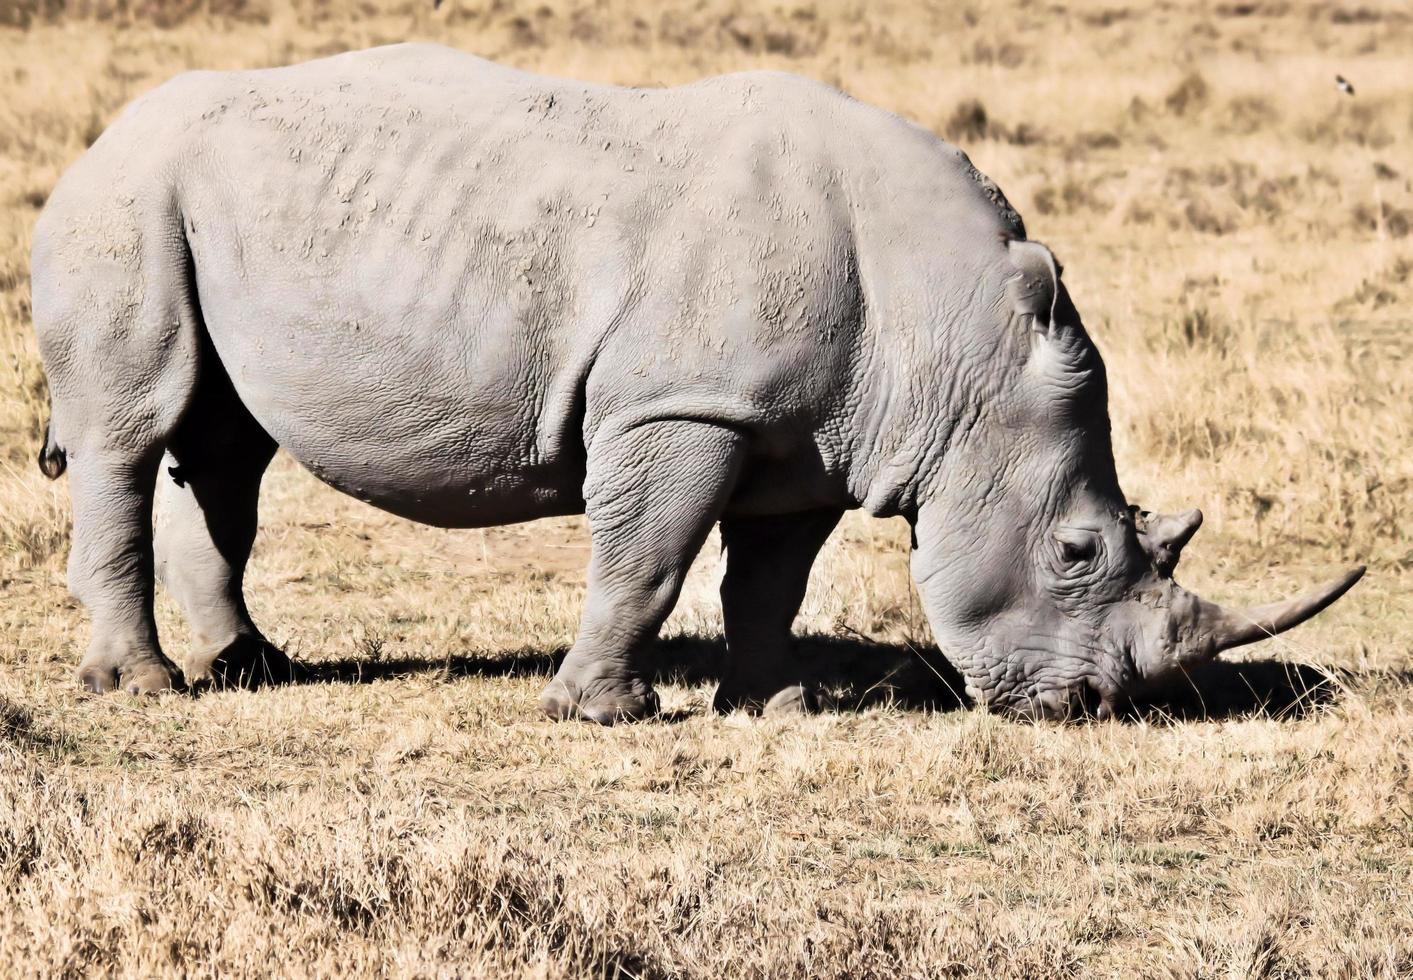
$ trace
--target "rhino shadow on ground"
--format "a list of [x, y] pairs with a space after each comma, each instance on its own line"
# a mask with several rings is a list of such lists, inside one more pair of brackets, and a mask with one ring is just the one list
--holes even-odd
[[[823, 708], [839, 711], [860, 711], [884, 705], [907, 711], [951, 711], [972, 706], [960, 674], [935, 647], [871, 641], [865, 638], [812, 634], [797, 637], [797, 649], [823, 689]], [[1301, 719], [1336, 702], [1348, 679], [1313, 665], [1274, 660], [1239, 662], [1212, 661], [1193, 673], [1187, 684], [1164, 697], [1134, 706], [1128, 717], [1151, 722], [1268, 718], [1286, 720]], [[501, 655], [454, 654], [441, 658], [351, 658], [303, 663], [299, 683], [368, 683], [420, 674], [439, 674], [445, 678], [550, 677], [567, 653], [566, 648], [547, 650], [524, 649]], [[655, 682], [698, 686], [712, 684], [720, 679], [725, 653], [724, 639], [719, 636], [675, 636], [658, 641], [654, 654]]]
[[1279, 660], [1256, 660], [1245, 662], [1229, 662], [1214, 660], [1200, 667], [1190, 675], [1186, 686], [1178, 685], [1161, 697], [1135, 706], [1134, 715], [1150, 722], [1265, 718], [1288, 720], [1304, 718], [1335, 703], [1350, 679], [1326, 668]]
[[[960, 674], [933, 648], [824, 635], [797, 636], [797, 650], [821, 685], [823, 706], [831, 710], [855, 711], [890, 704], [904, 710], [945, 711], [970, 706]], [[563, 647], [551, 650], [525, 649], [501, 655], [453, 654], [443, 658], [345, 658], [301, 663], [297, 683], [367, 683], [421, 674], [439, 674], [448, 680], [463, 677], [551, 677], [568, 651]], [[696, 686], [714, 684], [721, 678], [726, 646], [721, 636], [677, 636], [659, 640], [653, 653], [655, 682]]]

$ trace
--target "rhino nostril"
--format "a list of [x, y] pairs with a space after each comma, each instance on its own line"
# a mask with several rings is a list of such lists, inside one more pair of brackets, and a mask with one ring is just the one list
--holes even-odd
[[1017, 716], [1036, 721], [1068, 722], [1084, 716], [1086, 712], [1083, 700], [1082, 689], [1069, 687], [1038, 690], [1032, 693], [1023, 705], [1017, 707], [1016, 712]]
[[1080, 683], [1069, 686], [1037, 689], [1011, 700], [990, 702], [992, 709], [1017, 720], [1062, 722], [1071, 722], [1112, 717], [1117, 713], [1113, 702], [1092, 683]]
[[1113, 708], [1100, 690], [1094, 684], [1086, 682], [1063, 688], [1055, 688], [1036, 694], [1033, 701], [1038, 710], [1037, 714], [1048, 720], [1063, 722], [1073, 722], [1110, 717], [1113, 712]]

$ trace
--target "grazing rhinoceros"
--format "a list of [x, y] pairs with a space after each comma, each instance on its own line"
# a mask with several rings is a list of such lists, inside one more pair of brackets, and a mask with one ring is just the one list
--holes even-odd
[[1201, 514], [1150, 515], [1129, 506], [1114, 475], [1103, 362], [1073, 309], [1054, 258], [962, 152], [917, 127], [814, 82], [775, 73], [743, 73], [670, 89], [626, 89], [539, 77], [435, 46], [408, 44], [271, 70], [185, 74], [135, 102], [60, 181], [33, 234], [33, 314], [52, 388], [52, 420], [40, 464], [51, 477], [71, 469], [74, 527], [69, 583], [92, 614], [93, 637], [78, 674], [88, 689], [154, 692], [183, 678], [159, 647], [152, 609], [155, 570], [190, 618], [195, 643], [185, 677], [256, 681], [291, 669], [252, 622], [241, 595], [262, 473], [279, 445], [331, 486], [409, 519], [447, 527], [487, 526], [587, 511], [593, 535], [587, 594], [578, 640], [540, 699], [546, 714], [606, 721], [650, 715], [657, 707], [647, 655], [693, 557], [717, 522], [727, 551], [722, 595], [728, 655], [716, 707], [809, 706], [807, 672], [791, 655], [790, 631], [817, 551], [846, 509], [906, 517], [915, 528], [914, 577], [937, 640], [980, 703], [1035, 716], [1104, 713], [1224, 650], [1293, 627], [1342, 595], [1363, 570], [1293, 602], [1231, 612], [1181, 590], [1170, 575]]

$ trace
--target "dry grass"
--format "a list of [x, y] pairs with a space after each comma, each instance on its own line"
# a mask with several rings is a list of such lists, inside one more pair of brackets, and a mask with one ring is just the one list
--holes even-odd
[[[1018, 4], [1012, 7], [800, 0], [760, 8], [733, 0], [646, 5], [619, 0], [380, 5], [249, 0], [4, 0], [0, 28], [0, 899], [0, 959], [8, 973], [218, 973], [837, 977], [966, 975], [1413, 976], [1413, 555], [1406, 532], [1413, 479], [1413, 385], [1407, 357], [1413, 289], [1413, 18], [1402, 3]], [[901, 528], [852, 518], [828, 548], [800, 623], [836, 677], [837, 711], [799, 722], [715, 717], [704, 711], [720, 646], [710, 547], [666, 632], [665, 721], [606, 730], [537, 721], [532, 698], [574, 629], [586, 547], [581, 521], [457, 534], [412, 526], [334, 495], [282, 458], [271, 472], [251, 582], [255, 616], [323, 681], [284, 690], [153, 700], [80, 697], [71, 681], [83, 620], [62, 586], [67, 498], [33, 467], [46, 397], [29, 325], [28, 233], [51, 184], [126, 100], [182, 68], [265, 65], [400, 38], [429, 38], [555, 74], [664, 84], [762, 64], [818, 76], [960, 139], [1065, 261], [1072, 290], [1110, 364], [1119, 465], [1131, 497], [1157, 509], [1202, 505], [1210, 521], [1185, 561], [1184, 581], [1226, 600], [1283, 593], [1358, 558], [1373, 572], [1335, 612], [1206, 676], [1196, 695], [1131, 723], [1072, 727], [1017, 725], [948, 705], [908, 584]], [[185, 631], [163, 599], [161, 626], [179, 656]], [[1354, 99], [1335, 91], [1336, 71], [1355, 82]]]

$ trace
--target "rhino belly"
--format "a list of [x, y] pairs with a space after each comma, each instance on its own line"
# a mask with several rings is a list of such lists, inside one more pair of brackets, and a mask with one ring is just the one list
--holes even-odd
[[489, 526], [582, 511], [583, 452], [575, 418], [549, 419], [543, 404], [556, 368], [551, 346], [525, 333], [519, 320], [493, 314], [467, 321], [463, 312], [424, 310], [412, 321], [366, 309], [334, 315], [306, 291], [282, 292], [277, 285], [228, 296], [202, 282], [202, 306], [208, 334], [238, 395], [260, 424], [286, 450], [323, 481], [352, 496], [409, 519], [447, 527]]
[[[478, 387], [475, 378], [452, 378], [447, 371], [425, 363], [385, 366], [395, 378], [417, 370], [423, 383], [398, 386], [361, 368], [357, 359], [323, 354], [308, 362], [273, 369], [245, 363], [236, 387], [247, 407], [281, 446], [322, 481], [347, 494], [408, 519], [444, 527], [490, 526], [582, 511], [583, 465], [572, 450], [563, 458], [546, 457], [536, 449], [536, 427], [521, 403], [492, 388]], [[306, 383], [309, 370], [340, 375], [319, 385]]]

